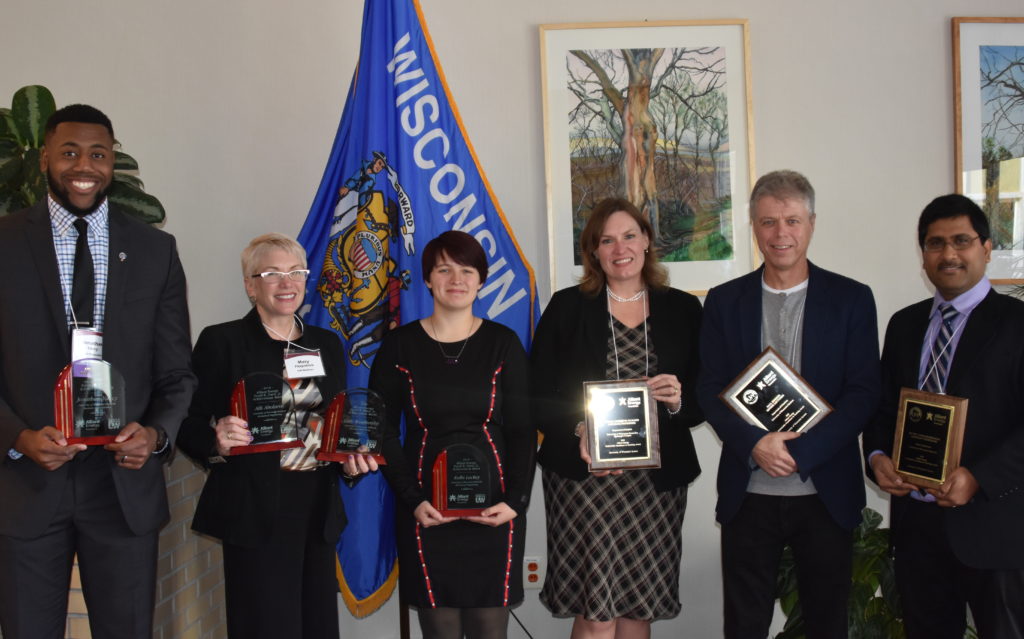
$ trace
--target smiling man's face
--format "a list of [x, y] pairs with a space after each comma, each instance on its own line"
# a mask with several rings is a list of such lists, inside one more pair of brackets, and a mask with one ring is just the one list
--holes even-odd
[[759, 198], [754, 205], [753, 227], [758, 246], [764, 258], [766, 271], [770, 274], [792, 271], [807, 270], [807, 250], [814, 231], [814, 217], [808, 210], [806, 200], [796, 197], [778, 199], [768, 194]]
[[96, 209], [107, 195], [113, 178], [115, 154], [113, 138], [105, 126], [98, 124], [70, 122], [61, 122], [47, 137], [40, 156], [40, 167], [47, 177], [50, 194], [60, 204], [75, 215], [87, 215]]

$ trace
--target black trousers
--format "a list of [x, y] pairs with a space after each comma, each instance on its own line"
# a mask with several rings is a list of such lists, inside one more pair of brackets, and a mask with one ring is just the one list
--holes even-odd
[[228, 636], [232, 639], [339, 639], [338, 586], [336, 571], [335, 542], [324, 540], [324, 525], [329, 485], [322, 473], [334, 472], [334, 468], [306, 472], [282, 472], [278, 514], [271, 539], [258, 547], [246, 547], [225, 543], [223, 547]]
[[90, 449], [69, 462], [69, 476], [53, 521], [39, 538], [27, 539], [0, 536], [0, 625], [4, 639], [58, 639], [64, 637], [73, 557], [77, 551], [84, 596], [89, 613], [91, 636], [95, 639], [149, 639], [152, 635], [158, 531], [139, 536], [130, 530], [123, 516], [112, 479], [108, 450]]
[[897, 587], [901, 596], [907, 639], [962, 639], [966, 625], [966, 609], [969, 604], [980, 639], [1024, 639], [1024, 570], [987, 570], [968, 567], [957, 559], [948, 543], [942, 508], [934, 504], [907, 499], [894, 514], [894, 546]]
[[722, 562], [724, 593], [724, 636], [728, 639], [764, 639], [768, 634], [777, 595], [777, 580], [781, 555], [786, 544], [793, 548], [799, 593], [807, 639], [841, 639], [847, 637], [847, 601], [850, 590], [852, 567], [852, 534], [834, 521], [817, 495], [786, 497], [751, 494], [747, 495], [736, 517], [722, 525]]

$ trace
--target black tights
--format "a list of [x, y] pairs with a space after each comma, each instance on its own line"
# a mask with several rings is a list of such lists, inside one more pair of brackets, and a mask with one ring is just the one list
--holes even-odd
[[424, 639], [506, 639], [509, 614], [509, 607], [461, 608], [441, 608], [421, 609], [417, 611], [420, 625]]

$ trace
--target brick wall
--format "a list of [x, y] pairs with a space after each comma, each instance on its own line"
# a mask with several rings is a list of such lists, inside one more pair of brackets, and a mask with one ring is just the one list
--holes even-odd
[[[171, 514], [171, 519], [160, 535], [154, 632], [153, 639], [223, 639], [226, 634], [221, 546], [214, 541], [194, 534], [189, 527], [205, 478], [201, 469], [179, 454], [171, 465], [165, 469]], [[66, 639], [91, 639], [86, 606], [82, 593], [76, 564], [72, 575]]]

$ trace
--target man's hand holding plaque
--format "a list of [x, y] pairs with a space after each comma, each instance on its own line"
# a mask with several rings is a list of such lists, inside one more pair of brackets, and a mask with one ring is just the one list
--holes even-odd
[[794, 371], [776, 351], [768, 347], [719, 395], [720, 399], [749, 424], [771, 432], [801, 432], [817, 423], [832, 411], [832, 407], [798, 374]]

